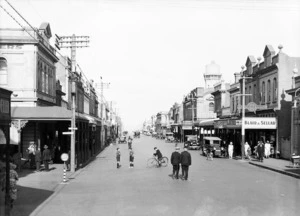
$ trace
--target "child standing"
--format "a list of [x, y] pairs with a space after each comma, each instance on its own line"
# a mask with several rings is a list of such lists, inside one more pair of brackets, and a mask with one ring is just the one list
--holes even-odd
[[134, 152], [131, 147], [129, 150], [129, 157], [130, 167], [128, 168], [133, 168], [134, 166]]
[[121, 167], [120, 162], [121, 153], [119, 148], [117, 148], [116, 154], [117, 164], [117, 168], [120, 168]]

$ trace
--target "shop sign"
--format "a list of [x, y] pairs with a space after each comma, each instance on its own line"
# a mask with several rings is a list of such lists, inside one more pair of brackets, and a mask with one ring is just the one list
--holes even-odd
[[277, 127], [277, 122], [275, 117], [256, 118], [255, 117], [249, 118], [247, 117], [243, 119], [244, 123], [244, 128], [247, 129], [276, 129]]
[[182, 129], [185, 130], [192, 130], [192, 126], [182, 126]]

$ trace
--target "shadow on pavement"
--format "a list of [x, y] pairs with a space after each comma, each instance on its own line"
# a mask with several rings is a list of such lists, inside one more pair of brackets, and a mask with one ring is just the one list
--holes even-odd
[[284, 171], [294, 173], [300, 175], [300, 169], [298, 168], [292, 168], [290, 169], [284, 169]]
[[18, 196], [13, 208], [11, 212], [11, 215], [16, 216], [27, 216], [29, 215], [41, 204], [49, 197], [55, 192], [53, 191], [45, 190], [33, 188], [18, 186]]

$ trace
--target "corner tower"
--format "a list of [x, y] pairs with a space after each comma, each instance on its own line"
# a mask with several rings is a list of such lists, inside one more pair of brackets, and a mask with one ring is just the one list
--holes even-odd
[[221, 81], [222, 74], [221, 74], [220, 70], [220, 66], [213, 61], [211, 63], [206, 65], [204, 76], [205, 84], [205, 89], [209, 89], [214, 87], [215, 84]]

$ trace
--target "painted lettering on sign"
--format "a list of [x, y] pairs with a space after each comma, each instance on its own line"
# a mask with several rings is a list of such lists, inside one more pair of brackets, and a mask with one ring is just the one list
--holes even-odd
[[9, 100], [0, 99], [0, 113], [7, 114], [9, 114]]
[[277, 123], [276, 118], [268, 117], [270, 118], [245, 118], [244, 123], [245, 128], [254, 129], [276, 129], [277, 125]]

